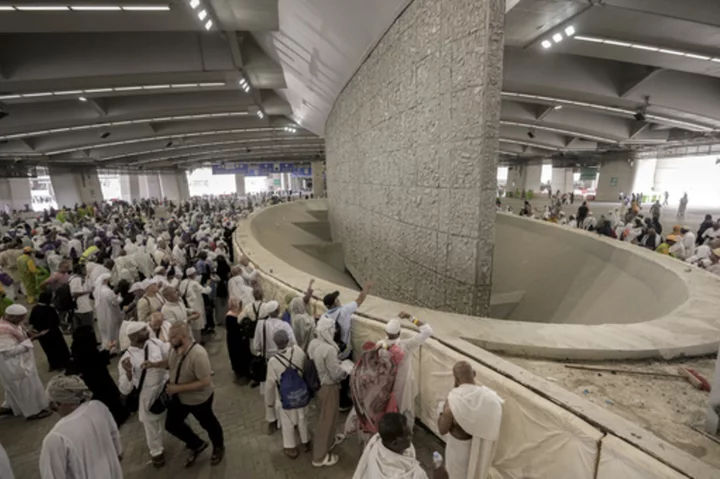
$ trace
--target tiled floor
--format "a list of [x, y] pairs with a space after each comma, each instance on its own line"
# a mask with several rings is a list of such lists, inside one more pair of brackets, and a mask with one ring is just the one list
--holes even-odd
[[[165, 446], [168, 463], [164, 469], [156, 470], [148, 463], [149, 458], [142, 426], [135, 416], [120, 429], [125, 450], [123, 464], [125, 477], [134, 479], [157, 478], [240, 478], [293, 479], [297, 478], [332, 479], [351, 478], [361, 451], [356, 441], [347, 440], [336, 449], [342, 460], [332, 468], [315, 469], [311, 466], [311, 453], [305, 453], [295, 460], [288, 459], [282, 452], [281, 433], [267, 436], [267, 425], [264, 420], [264, 410], [258, 390], [234, 383], [226, 352], [223, 328], [218, 328], [218, 335], [206, 345], [215, 371], [214, 381], [216, 388], [215, 411], [224, 429], [227, 450], [225, 461], [215, 468], [209, 465], [209, 452], [205, 453], [190, 470], [182, 469], [185, 454], [182, 443], [166, 434]], [[39, 478], [38, 459], [43, 438], [57, 420], [57, 416], [34, 422], [28, 422], [21, 418], [0, 417], [0, 441], [8, 453], [17, 479]], [[420, 461], [427, 466], [432, 462], [432, 450], [442, 450], [442, 445], [435, 436], [420, 428], [416, 428], [414, 440]], [[50, 376], [44, 354], [38, 345], [36, 355], [41, 378], [45, 384]], [[204, 431], [194, 422], [193, 427], [205, 437]], [[311, 411], [311, 432], [313, 425], [314, 411]], [[110, 370], [114, 374], [116, 367], [115, 360]]]

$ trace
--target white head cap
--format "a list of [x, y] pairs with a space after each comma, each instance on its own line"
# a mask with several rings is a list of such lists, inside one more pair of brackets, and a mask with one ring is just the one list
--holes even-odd
[[14, 316], [18, 316], [27, 314], [27, 310], [23, 305], [19, 304], [12, 304], [5, 309], [5, 314], [7, 315]]
[[142, 330], [147, 328], [147, 324], [145, 322], [133, 321], [129, 321], [127, 326], [126, 331], [128, 335], [131, 335]]
[[262, 304], [262, 305], [259, 311], [259, 316], [262, 318], [267, 318], [272, 313], [276, 311], [279, 307], [279, 303], [273, 300]]
[[142, 282], [137, 282], [132, 284], [129, 290], [131, 293], [136, 291], [140, 291], [145, 289]]
[[195, 274], [196, 273], [196, 269], [193, 267], [189, 267], [191, 268], [187, 268], [185, 272], [187, 276], [191, 276]]
[[397, 319], [393, 319], [389, 321], [388, 322], [385, 329], [387, 334], [399, 334], [401, 329], [400, 321]]

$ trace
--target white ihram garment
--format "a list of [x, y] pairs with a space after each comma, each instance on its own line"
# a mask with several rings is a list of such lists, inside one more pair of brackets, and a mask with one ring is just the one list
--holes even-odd
[[[296, 447], [295, 427], [297, 427], [300, 438], [302, 444], [306, 444], [310, 441], [307, 420], [308, 407], [288, 410], [282, 408], [281, 400], [278, 390], [281, 376], [286, 370], [290, 362], [301, 371], [305, 364], [306, 356], [300, 347], [294, 345], [278, 353], [269, 360], [265, 386], [266, 420], [273, 423], [279, 419], [283, 438], [283, 445], [285, 449], [291, 449]], [[278, 359], [278, 355], [284, 359]]]
[[369, 441], [364, 450], [352, 479], [427, 479], [427, 475], [421, 467], [419, 462], [415, 457], [415, 451], [412, 445], [401, 455], [394, 452], [388, 449], [383, 445], [379, 434], [375, 434]]
[[[163, 453], [163, 446], [164, 424], [166, 413], [154, 414], [150, 412], [149, 408], [162, 391], [169, 377], [167, 369], [153, 368], [148, 368], [139, 398], [138, 417], [144, 427], [150, 455], [154, 457]], [[130, 393], [134, 387], [139, 387], [140, 379], [143, 371], [141, 366], [145, 359], [144, 349], [130, 346], [118, 363], [118, 385], [121, 392], [126, 395]], [[148, 362], [159, 362], [168, 359], [169, 344], [156, 339], [148, 339], [145, 345], [148, 351]], [[132, 365], [132, 382], [127, 379], [126, 373], [122, 365], [128, 357]]]
[[388, 346], [397, 345], [406, 353], [398, 367], [393, 391], [398, 405], [398, 411], [407, 417], [410, 427], [413, 427], [415, 416], [415, 400], [418, 394], [418, 386], [413, 368], [413, 353], [417, 349], [432, 336], [433, 331], [430, 325], [424, 324], [419, 329], [419, 333], [410, 338], [394, 340], [385, 339], [378, 342], [378, 344], [384, 344]]
[[106, 406], [99, 401], [93, 400], [81, 405], [69, 415], [59, 420], [43, 441], [39, 464], [41, 479], [123, 479], [123, 474], [118, 457], [122, 452], [121, 438], [116, 423]]
[[96, 315], [103, 348], [106, 348], [110, 341], [118, 341], [120, 328], [123, 321], [124, 316], [120, 307], [121, 299], [109, 286], [105, 285], [100, 286], [96, 285], [95, 294], [94, 292]]
[[206, 324], [205, 306], [202, 294], [210, 294], [211, 290], [210, 286], [203, 287], [197, 280], [191, 279], [187, 279], [180, 283], [179, 289], [180, 295], [185, 297], [189, 309], [199, 313], [199, 318], [193, 321], [191, 325], [192, 329], [195, 330], [203, 329]]
[[5, 334], [0, 334], [0, 378], [5, 390], [5, 402], [12, 410], [15, 415], [29, 417], [48, 408], [48, 398], [38, 375], [34, 355], [34, 347], [31, 341], [20, 327], [3, 321], [5, 327], [16, 327], [18, 331], [25, 339], [20, 342], [15, 337]]
[[502, 405], [504, 401], [492, 390], [486, 387], [473, 384], [463, 384], [450, 391], [448, 398], [449, 406], [455, 421], [464, 431], [471, 435], [472, 439], [463, 441], [455, 438], [449, 432], [446, 436], [446, 458], [447, 470], [450, 479], [487, 479], [495, 451], [495, 447], [499, 434], [502, 417]]

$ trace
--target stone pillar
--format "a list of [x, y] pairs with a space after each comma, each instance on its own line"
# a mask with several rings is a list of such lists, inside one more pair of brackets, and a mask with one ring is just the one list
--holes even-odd
[[524, 169], [524, 186], [520, 188], [528, 191], [532, 190], [537, 197], [540, 193], [541, 182], [542, 172], [542, 165], [527, 165]]
[[628, 195], [632, 193], [634, 178], [635, 175], [634, 168], [629, 161], [625, 159], [615, 161], [611, 161], [601, 165], [599, 172], [598, 184], [596, 194], [596, 201], [613, 202], [617, 202], [621, 191]]
[[157, 174], [145, 174], [140, 177], [140, 195], [142, 199], [149, 198], [162, 198], [162, 193], [159, 179]]
[[30, 182], [28, 178], [8, 178], [3, 189], [7, 195], [7, 203], [10, 209], [14, 209], [20, 211], [24, 211], [27, 207], [32, 211], [32, 197], [30, 187]]
[[176, 203], [180, 201], [180, 193], [177, 176], [174, 172], [168, 172], [157, 175], [159, 179], [161, 190], [161, 196], [167, 199]]
[[[333, 239], [342, 243], [346, 266], [357, 281], [374, 280], [374, 291], [385, 298], [454, 312], [484, 316], [489, 312], [493, 260], [498, 141], [501, 98], [505, 4], [504, 0], [460, 1], [415, 0], [401, 13], [337, 99], [325, 126], [329, 215]], [[315, 192], [321, 185], [318, 172], [313, 171]], [[538, 166], [537, 181], [539, 187], [541, 170]]]
[[561, 194], [568, 193], [568, 194], [572, 192], [574, 187], [573, 176], [573, 168], [553, 168], [552, 173], [551, 188], [554, 195], [559, 190]]
[[236, 174], [235, 176], [236, 192], [238, 195], [243, 196], [246, 194], [245, 185], [245, 176], [242, 174]]
[[48, 169], [56, 200], [58, 207], [74, 207], [75, 204], [90, 204], [103, 201], [103, 195], [96, 167], [70, 168], [58, 166], [50, 166]]
[[139, 176], [136, 174], [121, 174], [120, 177], [121, 199], [130, 203], [134, 200], [140, 199], [140, 185]]
[[312, 163], [312, 164], [313, 194], [315, 198], [323, 197], [326, 195], [325, 162], [321, 161], [316, 161]]
[[177, 177], [178, 186], [180, 195], [180, 200], [183, 201], [188, 200], [190, 197], [189, 186], [187, 174], [187, 170], [181, 170], [176, 173]]

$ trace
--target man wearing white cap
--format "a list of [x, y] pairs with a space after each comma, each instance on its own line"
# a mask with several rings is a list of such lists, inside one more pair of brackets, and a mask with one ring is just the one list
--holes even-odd
[[430, 325], [425, 323], [405, 312], [399, 312], [398, 318], [410, 321], [419, 328], [419, 333], [405, 339], [400, 339], [401, 324], [399, 319], [392, 319], [386, 325], [387, 338], [379, 341], [376, 346], [390, 349], [396, 346], [403, 354], [403, 358], [398, 366], [393, 391], [398, 407], [398, 411], [405, 416], [412, 428], [415, 418], [415, 400], [418, 393], [418, 382], [413, 368], [415, 351], [432, 336], [433, 331]]
[[202, 286], [196, 273], [196, 269], [192, 267], [186, 270], [187, 279], [183, 280], [180, 284], [179, 288], [179, 292], [181, 296], [187, 303], [188, 308], [193, 311], [199, 313], [197, 320], [192, 321], [191, 325], [193, 337], [196, 341], [201, 342], [201, 330], [206, 326], [205, 305], [202, 294], [210, 294], [212, 290], [210, 286]]
[[5, 390], [5, 403], [2, 408], [3, 413], [11, 412], [16, 415], [22, 415], [27, 419], [38, 419], [46, 417], [52, 414], [47, 410], [48, 404], [48, 399], [38, 375], [35, 360], [32, 340], [38, 336], [29, 337], [21, 325], [27, 314], [27, 309], [23, 306], [16, 303], [5, 308], [5, 316], [0, 321], [0, 378]]
[[131, 393], [134, 388], [139, 391], [138, 416], [145, 429], [146, 439], [153, 465], [157, 468], [162, 467], [165, 463], [163, 452], [163, 443], [165, 412], [156, 415], [150, 411], [150, 407], [161, 392], [169, 377], [168, 370], [159, 368], [143, 368], [143, 362], [148, 361], [155, 363], [168, 360], [169, 344], [157, 339], [150, 338], [150, 332], [146, 323], [133, 321], [128, 323], [126, 331], [130, 341], [130, 345], [118, 363], [118, 385], [121, 392], [126, 395]]
[[279, 351], [273, 340], [276, 331], [285, 330], [288, 336], [288, 346], [292, 346], [296, 344], [296, 340], [291, 326], [279, 318], [280, 312], [279, 302], [273, 300], [263, 303], [260, 308], [258, 321], [253, 341], [253, 346], [254, 352], [258, 355], [264, 354], [266, 360], [274, 356]]

